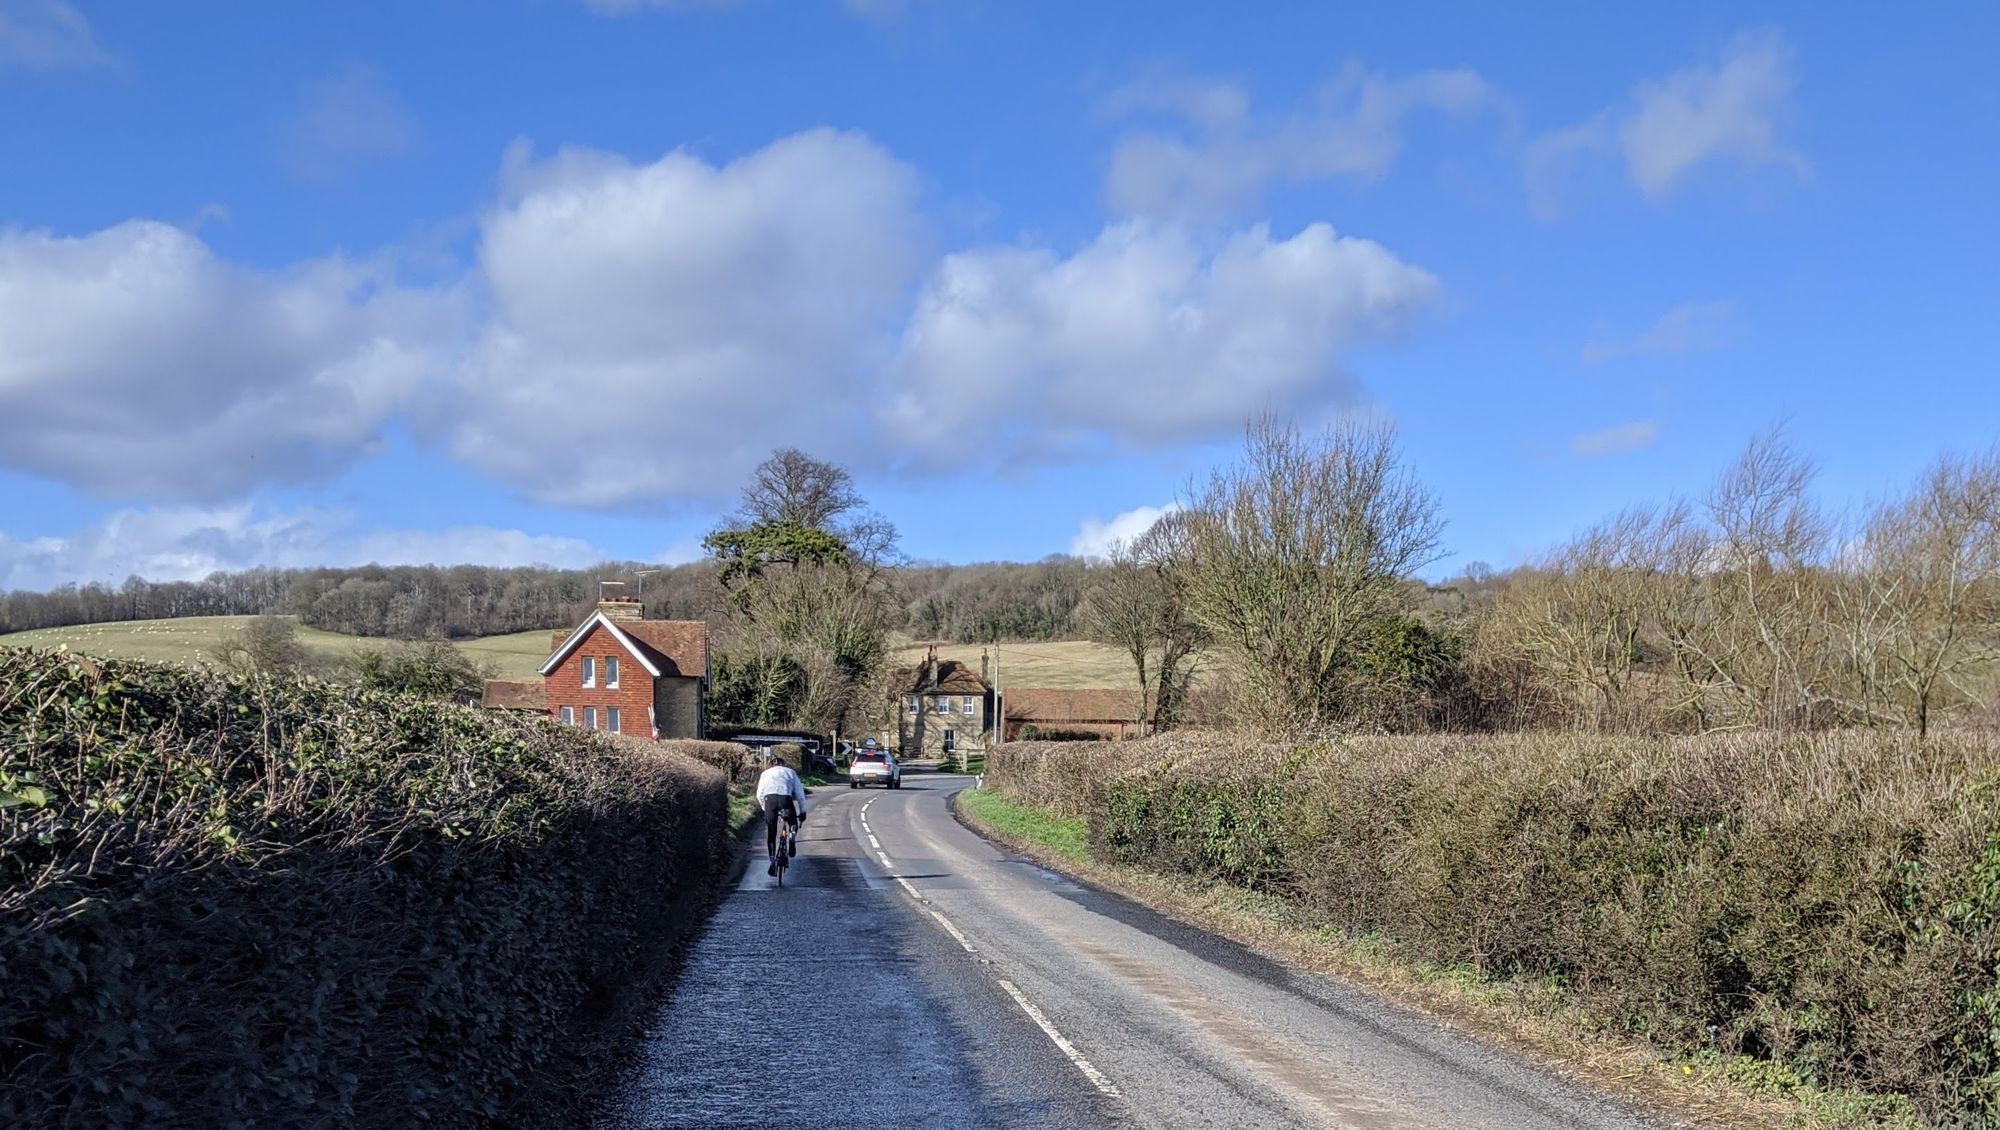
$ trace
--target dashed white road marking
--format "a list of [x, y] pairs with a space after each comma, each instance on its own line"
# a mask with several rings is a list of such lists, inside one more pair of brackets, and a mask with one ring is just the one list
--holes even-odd
[[997, 982], [1044, 1032], [1064, 1055], [1106, 1096], [1122, 1097], [1118, 1088], [1068, 1041], [1059, 1031], [1013, 982], [1001, 977]]
[[[996, 977], [997, 982], [1068, 1059], [1078, 1068], [1101, 1093], [1109, 1097], [1122, 1098], [1121, 1091], [1064, 1036], [1011, 980]], [[903, 876], [894, 874], [894, 864], [870, 829], [866, 816], [867, 808], [875, 801], [869, 800], [860, 809], [860, 822], [877, 857], [895, 881], [969, 953], [978, 952], [965, 935], [945, 916], [929, 904], [920, 892]]]

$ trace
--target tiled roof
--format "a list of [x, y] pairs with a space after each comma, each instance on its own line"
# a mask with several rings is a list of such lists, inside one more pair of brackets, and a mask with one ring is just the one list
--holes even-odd
[[[616, 627], [648, 651], [648, 655], [665, 674], [704, 678], [707, 673], [707, 627], [704, 621], [615, 620]], [[568, 640], [573, 630], [562, 629], [552, 632], [550, 651], [552, 655]]]
[[1106, 689], [1004, 688], [1002, 694], [1005, 717], [1011, 721], [1034, 722], [1132, 722], [1141, 720], [1139, 697], [1135, 692]]
[[896, 696], [937, 692], [960, 695], [984, 695], [990, 688], [974, 669], [956, 660], [942, 660], [937, 663], [934, 680], [926, 664], [898, 668], [891, 672], [890, 684]]
[[509, 680], [489, 679], [484, 682], [482, 703], [486, 708], [519, 710], [545, 713], [547, 709], [544, 680], [539, 678], [531, 680]]
[[667, 661], [661, 667], [667, 674], [688, 677], [704, 677], [707, 672], [707, 629], [704, 621], [627, 620], [618, 622], [618, 627], [628, 635], [654, 651], [657, 656]]

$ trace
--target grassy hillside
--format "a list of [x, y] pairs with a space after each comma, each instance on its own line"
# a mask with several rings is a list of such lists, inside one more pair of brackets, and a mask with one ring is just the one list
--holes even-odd
[[[1121, 650], [1085, 640], [999, 644], [1002, 687], [1097, 688], [1127, 689], [1133, 685], [1135, 677], [1131, 661]], [[992, 645], [939, 645], [939, 658], [961, 661], [975, 670], [979, 670], [982, 650], [991, 650]], [[922, 659], [928, 645], [912, 644], [893, 652], [893, 663], [912, 666]]]
[[[210, 616], [81, 625], [0, 635], [0, 646], [60, 648], [94, 656], [167, 662], [187, 662], [201, 659], [254, 617], [242, 616]], [[479, 662], [492, 661], [501, 677], [530, 678], [548, 654], [549, 631], [539, 630], [458, 642], [457, 646]], [[357, 647], [381, 646], [385, 641], [298, 627], [297, 639], [309, 648], [330, 655], [349, 656]]]

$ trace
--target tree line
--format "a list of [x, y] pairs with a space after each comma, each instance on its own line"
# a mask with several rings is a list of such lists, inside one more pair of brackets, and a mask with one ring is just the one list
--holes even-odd
[[[708, 560], [673, 567], [614, 561], [581, 569], [466, 565], [285, 569], [262, 568], [216, 573], [197, 581], [153, 582], [134, 575], [121, 585], [68, 585], [46, 592], [0, 592], [0, 633], [105, 622], [219, 615], [292, 615], [309, 627], [354, 635], [395, 639], [459, 639], [572, 625], [589, 613], [602, 580], [620, 581], [609, 593], [643, 597], [649, 617], [706, 618], [717, 610], [716, 562]], [[891, 583], [890, 627], [915, 638], [977, 643], [1075, 638], [1088, 565], [1079, 559], [1058, 556], [1036, 563], [891, 564], [884, 571]]]
[[1414, 575], [1438, 557], [1443, 529], [1435, 500], [1400, 459], [1392, 431], [1352, 425], [1310, 435], [1266, 417], [1250, 426], [1241, 458], [1196, 487], [1182, 509], [1090, 571], [1081, 623], [1092, 638], [1120, 647], [1133, 659], [1136, 700], [1158, 730], [1192, 719], [1308, 731], [1553, 728], [1654, 733], [1892, 725], [1925, 734], [1942, 719], [1995, 718], [2000, 701], [2000, 453], [1939, 459], [1904, 490], [1843, 515], [1814, 495], [1815, 466], [1777, 431], [1756, 438], [1701, 496], [1631, 509], [1595, 525], [1536, 561], [1501, 575], [1479, 566], [1443, 585], [1421, 585]]

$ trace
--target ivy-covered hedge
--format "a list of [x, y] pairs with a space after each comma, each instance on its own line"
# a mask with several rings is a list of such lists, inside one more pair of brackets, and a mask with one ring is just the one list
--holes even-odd
[[1015, 797], [1048, 805], [1051, 792], [1081, 800], [1095, 851], [1112, 860], [1249, 887], [1288, 899], [1349, 936], [1373, 936], [1417, 960], [1475, 966], [1492, 978], [1533, 980], [1606, 1028], [1680, 1055], [1708, 1051], [1754, 1056], [1800, 1082], [1908, 1096], [1930, 1124], [2000, 1124], [2000, 733], [1965, 729], [1919, 741], [1906, 733], [1760, 734], [1658, 740], [1555, 734], [1350, 739], [1302, 746], [1242, 735], [1179, 732], [1096, 758], [1060, 747], [1006, 744], [988, 758], [987, 781]]
[[675, 753], [625, 748], [572, 728], [311, 680], [238, 679], [182, 668], [0, 649], [0, 1126], [262, 1127], [560, 1125], [580, 1117], [566, 1084], [617, 1035], [627, 988], [657, 973], [663, 949], [696, 920], [721, 845], [726, 815], [723, 774]]

